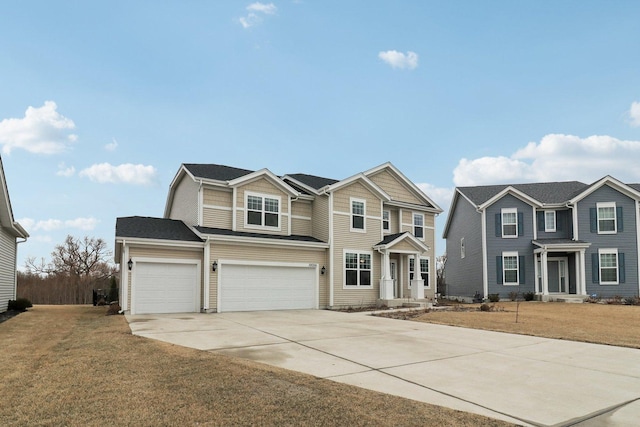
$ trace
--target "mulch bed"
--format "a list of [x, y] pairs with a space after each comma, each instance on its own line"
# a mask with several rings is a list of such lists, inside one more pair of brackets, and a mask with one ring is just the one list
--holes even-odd
[[9, 310], [2, 313], [0, 313], [0, 323], [1, 323], [21, 313], [20, 311], [14, 310]]

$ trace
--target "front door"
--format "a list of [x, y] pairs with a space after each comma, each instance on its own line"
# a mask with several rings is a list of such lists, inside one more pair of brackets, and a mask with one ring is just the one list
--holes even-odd
[[399, 298], [399, 294], [397, 284], [397, 264], [395, 260], [390, 260], [390, 276], [393, 282], [394, 298]]
[[548, 288], [550, 293], [568, 293], [567, 274], [567, 258], [560, 258], [558, 259], [550, 259], [548, 262]]

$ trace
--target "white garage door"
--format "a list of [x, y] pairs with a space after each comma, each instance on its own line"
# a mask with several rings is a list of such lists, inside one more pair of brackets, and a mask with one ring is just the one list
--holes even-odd
[[220, 271], [220, 312], [295, 309], [308, 309], [317, 308], [316, 295], [316, 266], [293, 267], [286, 266], [244, 265], [222, 264]]
[[198, 272], [198, 265], [191, 263], [138, 262], [134, 266], [133, 314], [166, 313], [174, 313], [195, 312], [199, 311]]

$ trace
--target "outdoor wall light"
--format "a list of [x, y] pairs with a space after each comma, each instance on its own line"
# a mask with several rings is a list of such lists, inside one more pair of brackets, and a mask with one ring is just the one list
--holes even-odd
[[218, 267], [217, 261], [214, 261], [212, 265], [212, 270], [214, 273], [217, 269], [217, 265]]
[[131, 258], [130, 258], [127, 264], [128, 266], [129, 271], [131, 271], [133, 266], [133, 262]]
[[321, 269], [321, 275], [324, 275], [326, 271], [326, 269], [324, 265]]

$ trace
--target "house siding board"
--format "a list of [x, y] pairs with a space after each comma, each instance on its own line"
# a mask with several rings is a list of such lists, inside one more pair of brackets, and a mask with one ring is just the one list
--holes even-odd
[[204, 188], [203, 197], [203, 205], [209, 205], [218, 206], [230, 208], [232, 207], [232, 192], [218, 189], [208, 188]]
[[[236, 207], [238, 208], [236, 214], [236, 231], [256, 232], [258, 229], [261, 233], [270, 234], [289, 235], [288, 221], [289, 209], [289, 202], [288, 195], [266, 178], [261, 178], [238, 187], [236, 193]], [[245, 200], [247, 192], [275, 196], [280, 196], [280, 230], [272, 230], [265, 228], [257, 228], [245, 227], [246, 221]]]
[[[538, 229], [537, 239], [551, 239], [555, 238], [568, 239], [572, 238], [572, 211], [568, 209], [561, 210], [556, 210], [556, 232], [546, 232], [544, 226]], [[544, 211], [540, 210], [539, 213], [544, 216]], [[536, 227], [538, 226], [538, 222], [536, 219]], [[545, 224], [543, 221], [541, 225]]]
[[[638, 271], [637, 214], [634, 200], [610, 187], [605, 185], [578, 202], [579, 239], [591, 242], [591, 246], [586, 251], [585, 258], [586, 290], [589, 295], [594, 294], [606, 298], [617, 296], [625, 297], [638, 295]], [[624, 253], [625, 269], [625, 282], [617, 285], [601, 285], [593, 281], [593, 271], [592, 254], [598, 254], [598, 249], [609, 248], [617, 249], [619, 253]], [[595, 207], [598, 202], [616, 202], [616, 207], [622, 207], [624, 218], [624, 226], [623, 231], [619, 231], [615, 234], [600, 234], [591, 232], [590, 221], [590, 209]]]
[[203, 226], [213, 228], [232, 229], [232, 211], [228, 210], [212, 208], [204, 207], [203, 210]]
[[328, 197], [323, 195], [315, 197], [312, 206], [312, 225], [311, 236], [325, 242], [329, 242], [329, 216]]
[[[531, 292], [535, 290], [534, 276], [533, 237], [534, 225], [533, 210], [530, 205], [511, 195], [509, 193], [486, 209], [487, 251], [488, 294], [499, 294], [501, 298], [507, 298], [509, 293], [513, 291], [524, 292]], [[498, 275], [496, 265], [496, 258], [506, 251], [518, 252], [518, 256], [524, 256], [525, 264], [525, 281], [518, 286], [498, 284]], [[496, 237], [496, 226], [495, 215], [501, 213], [501, 208], [517, 208], [518, 216], [522, 218], [522, 235], [515, 238], [508, 238]]]
[[[472, 297], [476, 292], [483, 293], [482, 246], [481, 215], [464, 197], [459, 197], [454, 210], [446, 241], [446, 247], [447, 261], [445, 265], [445, 278], [446, 288], [437, 290], [447, 295], [465, 297]], [[461, 238], [465, 238], [465, 258], [461, 258], [460, 243]]]
[[291, 212], [292, 210], [292, 220], [291, 222], [292, 234], [297, 235], [304, 235], [308, 236], [312, 235], [312, 217], [313, 213], [312, 204], [310, 201], [302, 200], [292, 201]]
[[421, 205], [425, 201], [421, 200], [392, 174], [388, 170], [384, 170], [368, 177], [368, 178], [381, 188], [395, 201], [399, 201]]
[[[317, 250], [296, 248], [276, 247], [271, 247], [267, 249], [263, 246], [257, 245], [243, 245], [212, 242], [210, 245], [210, 255], [212, 260], [222, 259], [225, 260], [241, 260], [247, 262], [253, 261], [274, 262], [292, 262], [301, 263], [318, 264], [320, 268], [327, 265], [328, 258], [326, 249]], [[320, 308], [326, 308], [328, 305], [328, 274], [319, 276], [319, 304]], [[217, 307], [218, 274], [213, 272], [210, 276], [209, 288], [210, 292], [209, 306], [211, 310], [216, 311]]]
[[199, 184], [195, 182], [188, 176], [184, 176], [180, 181], [176, 187], [173, 198], [169, 215], [169, 218], [182, 220], [188, 225], [192, 226], [198, 224], [198, 198]]
[[16, 239], [5, 229], [0, 227], [0, 313], [1, 313], [7, 310], [9, 300], [15, 299], [15, 277], [16, 273], [15, 269], [16, 265]]

